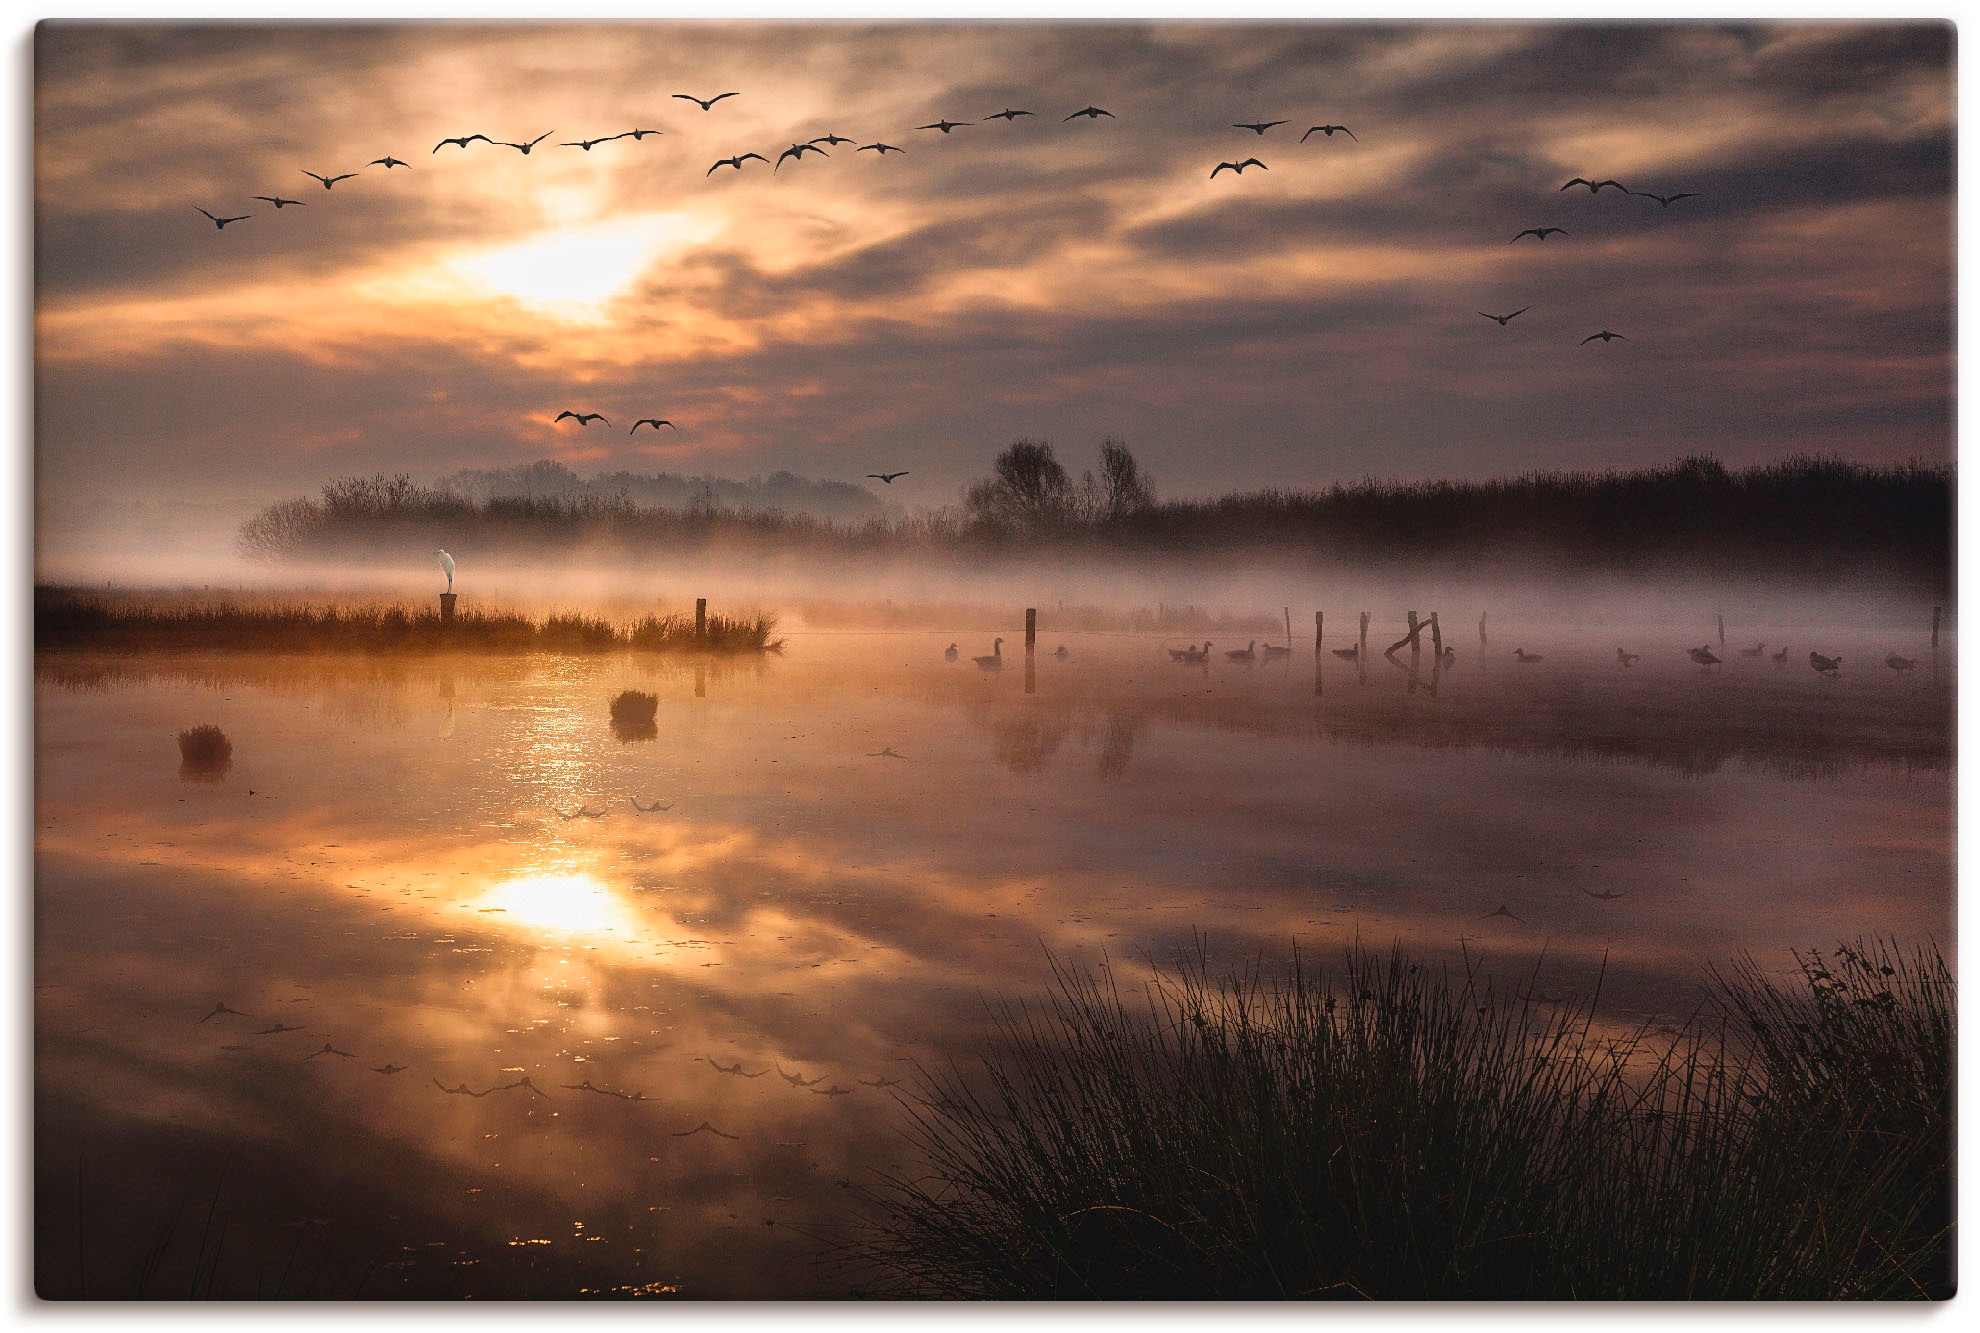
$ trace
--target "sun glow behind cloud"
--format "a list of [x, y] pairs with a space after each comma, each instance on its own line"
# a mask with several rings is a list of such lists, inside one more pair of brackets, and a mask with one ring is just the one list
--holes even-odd
[[557, 228], [512, 244], [458, 255], [444, 261], [449, 268], [478, 282], [488, 290], [570, 318], [601, 319], [611, 299], [630, 290], [642, 274], [658, 257], [707, 240], [719, 229], [712, 220], [685, 213], [660, 213]]

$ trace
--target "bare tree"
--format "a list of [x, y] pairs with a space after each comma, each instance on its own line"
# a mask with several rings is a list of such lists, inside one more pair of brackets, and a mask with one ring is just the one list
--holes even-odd
[[973, 517], [1007, 527], [1038, 528], [1074, 517], [1078, 496], [1064, 467], [1055, 459], [1051, 443], [1020, 438], [996, 456], [993, 466], [995, 475], [970, 485], [965, 501]]

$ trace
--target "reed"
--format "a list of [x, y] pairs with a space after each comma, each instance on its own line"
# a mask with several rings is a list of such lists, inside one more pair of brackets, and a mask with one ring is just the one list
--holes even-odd
[[[1950, 977], [1935, 953], [1912, 954], [1872, 993], [1854, 972], [1838, 996], [1815, 970], [1783, 989], [1747, 960], [1712, 978], [1717, 1009], [1668, 1042], [1648, 1030], [1604, 1038], [1593, 1024], [1595, 999], [1548, 1010], [1523, 986], [1498, 994], [1473, 966], [1456, 974], [1356, 948], [1331, 975], [1295, 962], [1287, 978], [1267, 985], [1255, 972], [1211, 980], [1200, 960], [1158, 977], [1140, 1002], [1060, 962], [1046, 1001], [996, 1005], [996, 1036], [978, 1071], [930, 1073], [910, 1116], [933, 1177], [891, 1181], [868, 1197], [875, 1210], [864, 1254], [895, 1294], [972, 1298], [1723, 1299], [1887, 1298], [1948, 1295]], [[1895, 1091], [1863, 1089], [1893, 1067], [1905, 1071]]]
[[555, 613], [539, 622], [515, 613], [465, 610], [444, 624], [437, 610], [387, 606], [241, 606], [224, 604], [166, 607], [115, 605], [70, 590], [42, 587], [35, 594], [36, 649], [83, 649], [112, 652], [171, 651], [358, 653], [451, 652], [455, 651], [592, 653], [623, 650], [734, 653], [778, 651], [783, 641], [771, 638], [777, 622], [770, 615], [709, 616], [707, 634], [696, 639], [691, 619], [679, 615], [649, 616], [627, 627], [583, 614]]

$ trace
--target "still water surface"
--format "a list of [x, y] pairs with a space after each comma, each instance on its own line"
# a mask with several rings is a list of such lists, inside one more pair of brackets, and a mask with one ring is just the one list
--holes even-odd
[[[1624, 671], [1607, 641], [1552, 647], [1539, 664], [1468, 654], [1438, 677], [1312, 657], [1175, 666], [1160, 640], [1122, 636], [1045, 638], [1028, 695], [1021, 648], [995, 673], [941, 657], [949, 636], [809, 634], [762, 663], [643, 658], [40, 658], [37, 678], [36, 1070], [37, 1274], [42, 1295], [539, 1295], [648, 1291], [717, 1298], [847, 1294], [864, 1276], [842, 1259], [858, 1184], [916, 1171], [898, 1101], [920, 1065], [968, 1062], [988, 1028], [983, 998], [1040, 994], [1050, 954], [1108, 966], [1125, 985], [1201, 946], [1214, 968], [1397, 941], [1431, 959], [1469, 954], [1560, 993], [1602, 984], [1603, 1012], [1618, 1023], [1690, 1013], [1705, 965], [1878, 933], [1951, 945], [1950, 671], [1873, 669], [1884, 647], [1847, 641], [1841, 677], [1741, 658], [1704, 672], [1667, 644]], [[234, 744], [225, 773], [181, 773], [176, 732], [217, 723]], [[660, 697], [654, 735], [615, 734], [607, 705], [627, 687]]]

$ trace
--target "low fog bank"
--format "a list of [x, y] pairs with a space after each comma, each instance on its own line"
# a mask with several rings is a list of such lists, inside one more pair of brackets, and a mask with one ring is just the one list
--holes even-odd
[[[1481, 614], [1492, 644], [1509, 652], [1519, 634], [1590, 632], [1621, 625], [1715, 644], [1720, 615], [1730, 643], [1798, 629], [1914, 629], [1929, 625], [1936, 597], [1871, 575], [1840, 584], [1685, 572], [1594, 573], [1529, 564], [1465, 570], [1413, 567], [1407, 560], [1354, 566], [1277, 558], [1095, 557], [1010, 560], [979, 570], [933, 569], [924, 561], [705, 551], [646, 562], [600, 551], [563, 560], [483, 558], [456, 552], [459, 606], [534, 614], [577, 609], [617, 618], [690, 607], [700, 597], [722, 612], [769, 612], [783, 630], [898, 629], [1021, 631], [1026, 607], [1038, 608], [1041, 630], [1175, 633], [1232, 627], [1267, 637], [1310, 641], [1316, 611], [1325, 612], [1328, 643], [1348, 643], [1364, 610], [1385, 630], [1412, 612], [1438, 613], [1447, 643], [1475, 646]], [[255, 562], [202, 543], [169, 550], [135, 540], [82, 557], [41, 559], [36, 582], [179, 602], [431, 602], [448, 584], [431, 549], [383, 552], [364, 562]], [[1953, 607], [1946, 602], [1946, 631], [1953, 629]]]

